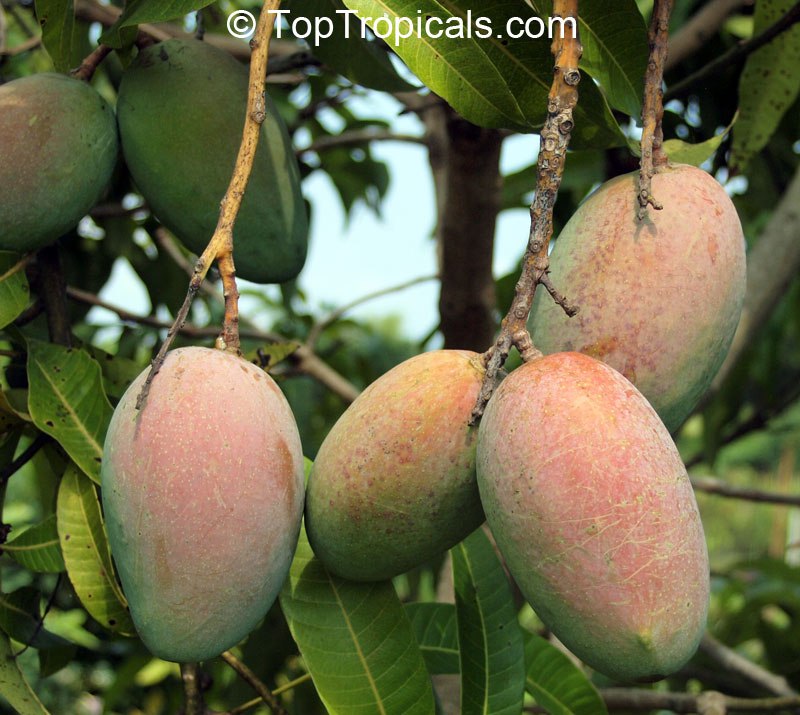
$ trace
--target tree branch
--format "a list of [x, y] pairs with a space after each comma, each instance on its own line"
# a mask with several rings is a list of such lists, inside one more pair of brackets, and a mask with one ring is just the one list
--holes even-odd
[[13, 57], [41, 46], [41, 36], [35, 36], [25, 40], [18, 45], [11, 47], [0, 47], [0, 57]]
[[374, 141], [395, 141], [423, 145], [427, 145], [426, 138], [410, 134], [400, 134], [387, 130], [364, 129], [347, 131], [337, 135], [323, 136], [316, 139], [307, 147], [297, 150], [297, 154], [301, 155], [310, 152], [319, 152], [334, 148], [358, 146]]
[[687, 94], [699, 84], [710, 77], [735, 63], [740, 59], [754, 52], [791, 27], [800, 20], [800, 2], [796, 2], [782, 18], [758, 35], [745, 42], [741, 43], [709, 63], [693, 74], [670, 87], [664, 94], [664, 102]]
[[[474, 424], [482, 415], [486, 405], [496, 386], [499, 374], [512, 346], [516, 347], [525, 361], [533, 359], [541, 354], [533, 345], [527, 329], [527, 323], [537, 285], [549, 268], [548, 249], [553, 229], [553, 210], [564, 169], [567, 148], [574, 125], [572, 111], [578, 100], [577, 87], [581, 77], [578, 65], [583, 50], [576, 32], [573, 38], [566, 31], [563, 38], [556, 35], [552, 45], [552, 51], [555, 58], [554, 78], [548, 99], [547, 116], [541, 135], [535, 195], [530, 209], [531, 225], [527, 249], [523, 259], [523, 268], [510, 309], [502, 322], [500, 334], [494, 345], [484, 356], [487, 366], [486, 373], [471, 420]], [[578, 0], [554, 0], [553, 15], [573, 19], [577, 29]]]
[[8, 464], [0, 468], [0, 489], [4, 488], [9, 479], [26, 464], [46, 445], [53, 440], [50, 436], [42, 432], [38, 432], [36, 436], [28, 446], [18, 457]]
[[180, 668], [181, 676], [184, 688], [184, 704], [183, 715], [205, 715], [206, 711], [205, 705], [199, 685], [198, 680], [199, 667], [197, 663], [181, 663]]
[[723, 480], [712, 477], [694, 476], [690, 478], [694, 490], [720, 496], [753, 502], [792, 506], [800, 506], [800, 495], [779, 493], [732, 485]]

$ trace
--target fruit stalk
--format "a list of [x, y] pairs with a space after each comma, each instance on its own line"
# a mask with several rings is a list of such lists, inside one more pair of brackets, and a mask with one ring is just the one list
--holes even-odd
[[543, 284], [555, 301], [571, 316], [578, 311], [551, 285], [546, 276], [548, 265], [548, 248], [553, 230], [553, 210], [563, 173], [567, 149], [574, 124], [573, 111], [578, 99], [577, 87], [580, 81], [578, 64], [582, 54], [582, 46], [577, 34], [578, 0], [554, 0], [552, 15], [574, 19], [575, 32], [571, 33], [566, 26], [562, 37], [555, 35], [551, 48], [555, 59], [554, 78], [548, 98], [547, 117], [542, 131], [537, 166], [537, 182], [534, 198], [530, 208], [531, 226], [521, 274], [511, 306], [501, 324], [501, 331], [494, 345], [485, 355], [487, 368], [485, 378], [472, 417], [473, 424], [480, 418], [496, 386], [498, 374], [506, 360], [512, 346], [516, 347], [526, 362], [539, 356], [526, 327], [537, 284]]
[[655, 0], [648, 36], [650, 51], [645, 77], [642, 120], [641, 152], [638, 201], [639, 205], [638, 218], [641, 222], [646, 217], [648, 204], [659, 211], [663, 207], [652, 194], [651, 181], [656, 169], [667, 163], [667, 157], [662, 147], [663, 141], [662, 121], [663, 115], [663, 96], [662, 83], [665, 63], [667, 58], [669, 21], [673, 5], [673, 0]]
[[235, 353], [240, 354], [238, 303], [239, 294], [235, 278], [235, 267], [233, 259], [233, 229], [252, 168], [258, 143], [261, 126], [265, 118], [264, 93], [270, 40], [280, 0], [264, 0], [254, 37], [250, 41], [252, 52], [251, 56], [248, 95], [248, 108], [240, 146], [230, 184], [220, 204], [220, 213], [217, 225], [208, 245], [196, 262], [186, 297], [173, 324], [152, 364], [152, 368], [137, 400], [137, 409], [141, 409], [146, 399], [151, 383], [164, 361], [167, 352], [175, 336], [186, 321], [190, 307], [213, 261], [217, 260], [222, 280], [225, 308], [222, 331], [217, 340], [216, 347]]

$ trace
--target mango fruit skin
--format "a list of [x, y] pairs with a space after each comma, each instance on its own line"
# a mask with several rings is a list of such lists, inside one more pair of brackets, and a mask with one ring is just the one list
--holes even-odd
[[0, 249], [21, 252], [34, 250], [50, 243], [76, 226], [101, 197], [111, 177], [118, 155], [118, 135], [113, 109], [88, 83], [55, 73], [41, 73], [14, 80], [0, 87], [0, 228]]
[[531, 319], [531, 331], [535, 343], [544, 353], [579, 351], [606, 362], [627, 377], [645, 395], [671, 431], [676, 429], [697, 405], [726, 356], [739, 320], [745, 291], [745, 245], [741, 225], [733, 204], [717, 181], [701, 169], [685, 165], [669, 165], [653, 177], [652, 189], [663, 210], [649, 209], [644, 222], [636, 220], [638, 174], [627, 174], [605, 183], [585, 200], [563, 229], [554, 246], [550, 260], [552, 281], [556, 287], [581, 309], [572, 319], [543, 291], [537, 292]]
[[[117, 110], [124, 156], [134, 180], [156, 217], [195, 253], [203, 252], [217, 225], [221, 201], [229, 185], [242, 136], [247, 104], [248, 70], [227, 53], [202, 41], [173, 39], [143, 49], [124, 74], [120, 85]], [[307, 251], [308, 218], [300, 187], [300, 175], [288, 132], [269, 96], [265, 96], [265, 117], [251, 175], [234, 228], [234, 259], [238, 277], [258, 283], [279, 283], [295, 278], [303, 267]]]
[[569, 649], [596, 670], [623, 682], [658, 680], [678, 670], [695, 652], [706, 623], [709, 594], [709, 569], [704, 533], [691, 485], [676, 447], [654, 410], [632, 384], [607, 365], [580, 353], [560, 353], [527, 363], [512, 372], [500, 385], [488, 404], [480, 425], [477, 452], [478, 483], [486, 517], [511, 574], [540, 618]]
[[350, 406], [332, 428], [320, 448], [307, 482], [305, 526], [313, 551], [332, 573], [356, 581], [384, 580], [417, 567], [462, 540], [484, 520], [476, 483], [475, 456], [477, 429], [468, 424], [485, 372], [479, 356], [469, 351], [439, 350], [412, 357], [376, 380]]
[[172, 350], [153, 382], [143, 410], [137, 412], [135, 403], [149, 369], [140, 374], [124, 394], [113, 415], [106, 438], [101, 472], [103, 504], [111, 549], [137, 631], [153, 654], [169, 661], [192, 662], [210, 658], [237, 644], [251, 631], [273, 603], [288, 572], [298, 539], [304, 495], [303, 460], [299, 435], [289, 406], [273, 379], [254, 365], [223, 351], [194, 347]]

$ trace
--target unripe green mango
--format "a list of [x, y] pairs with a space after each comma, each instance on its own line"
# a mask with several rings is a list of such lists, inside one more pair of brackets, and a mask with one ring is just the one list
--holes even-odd
[[383, 580], [412, 569], [455, 545], [484, 521], [476, 484], [475, 465], [476, 428], [468, 424], [485, 372], [478, 354], [467, 351], [441, 350], [418, 355], [398, 365], [369, 386], [342, 415], [324, 440], [310, 473], [307, 489], [305, 528], [316, 555], [333, 573], [356, 581]]
[[137, 631], [151, 652], [167, 661], [190, 662], [211, 658], [236, 644], [254, 628], [273, 603], [288, 572], [298, 538], [304, 498], [303, 459], [298, 429], [286, 400], [271, 377], [253, 365], [224, 351], [192, 347], [172, 350], [153, 382], [142, 411], [134, 407], [149, 369], [140, 374], [124, 394], [114, 412], [105, 441], [101, 473], [103, 504], [111, 549]]
[[[197, 40], [172, 39], [143, 49], [124, 74], [120, 86], [117, 108], [124, 157], [136, 184], [157, 218], [180, 238], [189, 249], [199, 254], [205, 249], [217, 225], [221, 201], [229, 185], [242, 136], [247, 106], [248, 69], [224, 51]], [[265, 96], [265, 117], [251, 175], [234, 228], [234, 260], [238, 276], [259, 283], [278, 283], [297, 277], [306, 259], [308, 226], [307, 215], [300, 187], [300, 175], [288, 132], [269, 96]]]
[[687, 473], [670, 435], [648, 402], [628, 380], [602, 362], [578, 353], [559, 353], [527, 363], [512, 372], [500, 385], [490, 401], [480, 424], [477, 449], [477, 479], [486, 517], [511, 574], [543, 622], [571, 650], [593, 668], [620, 681], [652, 681], [677, 671], [694, 654], [705, 626], [709, 595], [709, 572], [707, 551], [698, 509]]
[[535, 344], [546, 353], [576, 350], [606, 362], [627, 377], [647, 398], [670, 430], [676, 429], [696, 406], [725, 359], [740, 317], [745, 289], [745, 242], [735, 207], [719, 183], [704, 171], [688, 165], [668, 165], [653, 177], [652, 192], [664, 209], [648, 208], [646, 220], [637, 220], [637, 173], [620, 176], [600, 186], [578, 209], [558, 236], [550, 260], [550, 277], [555, 286], [581, 309], [570, 319], [545, 291], [537, 291], [531, 321], [531, 331]]
[[41, 73], [15, 80], [0, 86], [0, 249], [21, 252], [31, 251], [46, 245], [76, 226], [99, 199], [110, 179], [118, 153], [117, 127], [112, 109], [98, 93], [85, 82], [55, 73]]

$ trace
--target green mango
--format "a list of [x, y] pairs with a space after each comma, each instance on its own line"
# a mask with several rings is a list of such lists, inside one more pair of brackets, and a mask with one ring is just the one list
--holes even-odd
[[0, 87], [0, 249], [21, 252], [34, 250], [50, 243], [77, 225], [81, 219], [98, 201], [110, 179], [118, 153], [117, 129], [113, 111], [103, 98], [87, 83], [56, 73], [40, 73], [12, 81]]
[[[173, 39], [143, 49], [124, 74], [120, 86], [117, 111], [124, 156], [133, 178], [155, 216], [191, 250], [199, 254], [205, 249], [217, 224], [221, 202], [231, 178], [242, 135], [247, 105], [248, 69], [225, 52], [202, 41]], [[269, 96], [265, 97], [266, 114], [252, 172], [234, 228], [234, 259], [238, 277], [259, 283], [279, 283], [295, 278], [306, 262], [308, 221], [300, 186], [300, 175], [288, 132]]]

